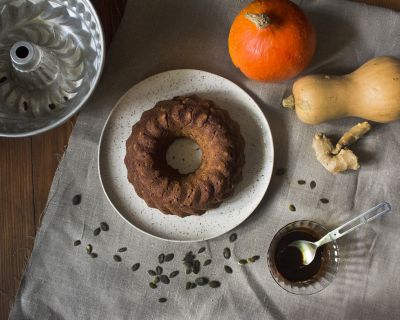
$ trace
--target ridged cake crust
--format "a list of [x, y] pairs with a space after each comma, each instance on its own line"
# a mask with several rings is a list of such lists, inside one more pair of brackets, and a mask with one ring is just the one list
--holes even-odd
[[[229, 117], [228, 112], [218, 107], [211, 100], [203, 100], [194, 95], [187, 97], [176, 97], [171, 100], [160, 101], [151, 109], [143, 113], [141, 119], [132, 127], [132, 133], [126, 142], [126, 151], [125, 162], [127, 169], [129, 182], [133, 185], [138, 195], [145, 200], [148, 206], [158, 209], [166, 214], [171, 214], [183, 217], [191, 215], [201, 215], [209, 209], [217, 207], [234, 192], [235, 185], [241, 180], [244, 161], [244, 140], [241, 135], [239, 125]], [[165, 158], [167, 149], [174, 140], [181, 137], [189, 138], [195, 141], [202, 150], [202, 160], [199, 168], [191, 174], [183, 175], [168, 165]]]

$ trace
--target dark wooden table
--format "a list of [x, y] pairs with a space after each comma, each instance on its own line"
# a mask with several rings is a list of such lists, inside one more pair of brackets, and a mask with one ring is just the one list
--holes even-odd
[[[34, 240], [36, 231], [39, 226], [42, 213], [45, 207], [51, 183], [59, 161], [63, 154], [73, 127], [74, 118], [62, 126], [41, 135], [30, 138], [16, 139], [8, 139], [0, 138], [0, 319], [7, 319], [11, 304], [18, 289], [20, 279], [25, 265], [30, 255]], [[107, 47], [111, 42], [112, 37], [118, 26], [127, 0], [92, 0], [102, 21], [106, 37]], [[389, 7], [400, 11], [400, 0], [359, 0], [362, 2]]]

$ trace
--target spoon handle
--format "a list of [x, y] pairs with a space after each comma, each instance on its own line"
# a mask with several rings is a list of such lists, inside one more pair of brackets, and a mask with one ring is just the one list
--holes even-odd
[[359, 227], [381, 216], [386, 213], [390, 212], [391, 208], [390, 204], [386, 202], [383, 202], [370, 209], [364, 213], [349, 221], [340, 226], [327, 234], [316, 243], [318, 247], [324, 244], [337, 239], [345, 235]]

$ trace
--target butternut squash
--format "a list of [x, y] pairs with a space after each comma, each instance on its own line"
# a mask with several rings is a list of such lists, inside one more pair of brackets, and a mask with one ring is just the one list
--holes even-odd
[[305, 123], [310, 124], [317, 124], [331, 120], [354, 116], [377, 122], [384, 123], [394, 121], [400, 119], [400, 60], [392, 57], [377, 57], [370, 60], [353, 72], [349, 74], [341, 76], [319, 75], [311, 75], [303, 77], [295, 81], [293, 86], [292, 95], [282, 101], [283, 107], [294, 108], [299, 119]]

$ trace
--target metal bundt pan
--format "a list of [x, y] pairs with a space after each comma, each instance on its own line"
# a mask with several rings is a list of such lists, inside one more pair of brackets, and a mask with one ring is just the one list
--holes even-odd
[[93, 91], [102, 72], [104, 59], [104, 38], [99, 19], [92, 5], [89, 0], [0, 0], [0, 136], [13, 137], [20, 137], [34, 135], [51, 129], [61, 124], [77, 112], [87, 100]]

